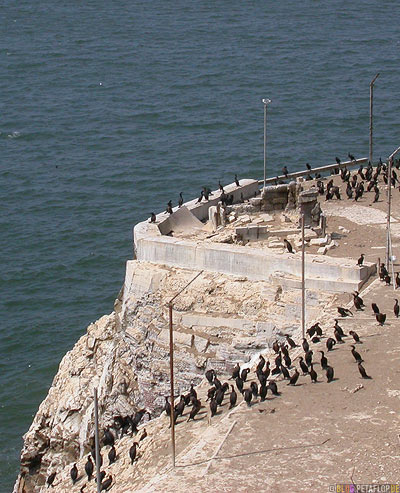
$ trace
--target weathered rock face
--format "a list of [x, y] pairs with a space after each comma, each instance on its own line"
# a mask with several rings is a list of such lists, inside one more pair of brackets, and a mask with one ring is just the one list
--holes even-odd
[[[93, 388], [98, 387], [100, 423], [102, 429], [113, 422], [115, 415], [131, 415], [139, 408], [147, 408], [153, 416], [159, 414], [164, 404], [164, 396], [169, 394], [169, 340], [167, 304], [170, 298], [184, 287], [193, 277], [195, 273], [137, 261], [129, 282], [115, 305], [115, 312], [103, 317], [88, 327], [87, 332], [63, 358], [47, 397], [42, 403], [24, 440], [21, 456], [21, 474], [14, 491], [40, 491], [50, 473], [74, 462], [90, 451], [90, 439], [93, 435]], [[273, 341], [287, 333], [292, 334], [298, 330], [300, 315], [300, 290], [285, 290], [274, 282], [265, 281], [251, 282], [244, 278], [234, 278], [214, 273], [204, 273], [174, 302], [174, 321], [176, 394], [187, 391], [191, 382], [200, 383], [206, 368], [212, 366], [222, 372], [229, 372], [236, 362], [247, 362], [253, 356], [271, 346]], [[331, 295], [308, 291], [308, 315], [311, 319]]]

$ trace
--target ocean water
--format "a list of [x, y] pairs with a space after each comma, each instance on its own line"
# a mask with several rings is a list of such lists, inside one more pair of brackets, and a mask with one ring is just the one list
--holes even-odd
[[17, 474], [21, 441], [49, 387], [62, 357], [85, 331], [86, 325], [113, 309], [113, 302], [123, 282], [125, 260], [132, 258], [132, 226], [162, 208], [170, 198], [175, 204], [181, 190], [186, 198], [197, 196], [204, 185], [216, 188], [219, 179], [224, 183], [233, 182], [233, 176], [263, 178], [263, 97], [272, 99], [268, 114], [268, 175], [276, 175], [285, 163], [291, 171], [303, 169], [306, 161], [314, 166], [333, 163], [336, 155], [344, 159], [349, 151], [357, 157], [368, 156], [369, 82], [377, 72], [381, 74], [375, 85], [375, 156], [387, 157], [400, 143], [399, 103], [400, 99], [399, 28], [400, 15], [397, 2], [388, 0], [321, 1], [307, 0], [228, 2], [103, 1], [37, 2], [3, 0], [0, 6], [0, 115], [0, 258], [0, 492], [10, 491]]

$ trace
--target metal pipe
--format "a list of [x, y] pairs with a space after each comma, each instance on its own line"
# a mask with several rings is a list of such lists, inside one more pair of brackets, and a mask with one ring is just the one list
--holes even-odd
[[175, 430], [174, 407], [174, 360], [173, 337], [173, 305], [171, 300], [168, 305], [169, 311], [169, 325], [170, 347], [170, 403], [171, 411], [170, 415], [171, 421], [171, 432], [172, 454], [172, 459], [173, 467], [175, 467]]
[[378, 72], [376, 75], [370, 83], [370, 110], [369, 141], [369, 160], [372, 164], [373, 160], [373, 87], [376, 80], [379, 76]]
[[302, 247], [302, 303], [302, 337], [305, 338], [305, 250], [304, 235], [305, 221], [305, 217], [302, 213], [301, 224]]
[[[341, 169], [347, 167], [351, 168], [368, 162], [368, 158], [361, 158], [351, 161], [342, 162], [339, 166], [337, 163], [316, 168], [312, 168], [311, 170], [307, 170], [296, 172], [290, 173], [286, 176], [284, 175], [280, 175], [272, 178], [268, 178], [264, 181], [267, 183], [273, 183], [277, 180], [285, 180], [288, 178], [295, 178], [315, 173], [319, 173], [331, 170], [337, 168]], [[258, 180], [259, 184], [263, 183], [263, 180]]]
[[98, 412], [98, 402], [97, 389], [95, 386], [94, 391], [94, 407], [95, 429], [95, 446], [96, 466], [97, 488], [97, 493], [100, 493], [101, 489], [100, 472], [100, 456], [99, 435]]
[[175, 468], [176, 447], [175, 436], [175, 430], [174, 407], [174, 352], [173, 329], [173, 301], [193, 282], [203, 273], [202, 269], [198, 274], [191, 279], [180, 291], [171, 298], [168, 304], [169, 316], [169, 343], [170, 349], [169, 353], [170, 367], [170, 401], [171, 411], [170, 415], [171, 421], [171, 432], [172, 454], [172, 459], [173, 467]]
[[264, 105], [264, 181], [264, 188], [266, 184], [266, 156], [267, 136], [267, 105], [272, 102], [271, 101], [270, 99], [262, 99], [262, 101]]
[[386, 259], [386, 268], [389, 269], [390, 245], [391, 233], [390, 235], [391, 212], [391, 192], [392, 174], [392, 170], [393, 158], [400, 150], [400, 146], [388, 157], [388, 180], [387, 203], [388, 201], [387, 208], [387, 224]]

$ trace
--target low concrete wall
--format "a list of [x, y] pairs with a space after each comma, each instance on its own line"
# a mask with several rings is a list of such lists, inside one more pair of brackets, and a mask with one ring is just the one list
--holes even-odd
[[[201, 269], [233, 275], [242, 276], [255, 280], [265, 280], [277, 274], [297, 277], [301, 277], [301, 254], [275, 253], [269, 249], [258, 249], [233, 245], [205, 243], [199, 244], [189, 241], [166, 236], [148, 237], [137, 240], [136, 247], [137, 259], [167, 265], [197, 270]], [[375, 264], [367, 263], [360, 268], [356, 264], [353, 259], [341, 259], [308, 254], [306, 258], [306, 277], [314, 280], [313, 286], [318, 289], [318, 280], [322, 281], [325, 288], [331, 291], [347, 291], [347, 289], [340, 289], [341, 284], [349, 283], [349, 289], [357, 289], [375, 270]], [[333, 285], [329, 289], [331, 280]]]
[[[241, 193], [245, 200], [255, 196], [256, 193], [259, 193], [259, 185], [257, 180], [247, 179], [243, 179], [239, 181], [240, 187], [233, 183], [225, 186], [224, 188], [226, 195], [233, 195], [234, 199], [234, 203], [238, 203], [241, 199]], [[220, 199], [221, 193], [220, 189], [212, 192], [208, 201], [203, 200], [202, 202], [198, 203], [198, 198], [182, 204], [200, 221], [208, 220], [208, 211], [211, 206], [216, 206]], [[174, 221], [174, 216], [175, 212], [180, 211], [178, 207], [173, 208], [174, 213], [170, 215], [166, 212], [157, 214], [156, 218], [156, 222], [162, 234], [167, 234], [174, 229], [174, 225], [178, 221]]]

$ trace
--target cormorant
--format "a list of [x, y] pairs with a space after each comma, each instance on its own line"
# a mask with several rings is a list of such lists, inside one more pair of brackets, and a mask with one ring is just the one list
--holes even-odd
[[237, 174], [235, 174], [235, 182], [236, 186], [240, 186], [240, 183], [237, 177]]
[[204, 191], [202, 189], [200, 196], [197, 201], [197, 203], [200, 203], [202, 200], [204, 195]]
[[140, 445], [136, 442], [133, 442], [133, 443], [129, 450], [129, 456], [131, 460], [131, 463], [132, 465], [135, 460], [137, 451], [137, 447]]
[[324, 351], [319, 351], [321, 354], [321, 363], [320, 361], [321, 367], [322, 369], [326, 369], [328, 365], [328, 361], [324, 354]]
[[112, 482], [112, 478], [111, 473], [109, 477], [109, 478], [105, 480], [101, 483], [101, 491], [106, 491], [111, 486]]
[[234, 367], [232, 371], [232, 375], [231, 377], [232, 379], [236, 379], [239, 376], [240, 372], [240, 366], [238, 362], [235, 367]]
[[310, 367], [310, 366], [312, 362], [313, 351], [311, 350], [309, 350], [305, 355], [305, 361], [308, 367]]
[[379, 307], [378, 307], [376, 303], [372, 303], [371, 306], [373, 311], [375, 315], [380, 313]]
[[50, 474], [47, 479], [46, 482], [48, 486], [52, 486], [52, 482], [53, 483], [56, 476], [56, 472], [54, 472]]
[[349, 330], [349, 333], [353, 338], [356, 343], [361, 343], [359, 336], [356, 332], [351, 330], [350, 332]]
[[332, 338], [328, 338], [326, 342], [326, 346], [328, 351], [330, 351], [334, 348], [333, 347], [336, 343], [336, 341]]
[[281, 369], [283, 376], [284, 379], [290, 379], [290, 375], [288, 369], [283, 365], [281, 365]]
[[241, 392], [242, 394], [243, 390], [243, 384], [244, 384], [243, 380], [239, 377], [237, 377], [236, 380], [236, 385], [240, 393]]
[[246, 368], [244, 369], [243, 369], [240, 376], [242, 381], [245, 382], [247, 378], [247, 376], [250, 371], [250, 369]]
[[362, 363], [363, 361], [363, 360], [360, 355], [355, 349], [355, 346], [353, 345], [351, 345], [351, 352], [353, 356], [357, 363], [359, 362]]
[[358, 364], [358, 368], [361, 375], [363, 379], [371, 379], [373, 378], [368, 375], [367, 375], [366, 371], [362, 365], [362, 364], [359, 360]]
[[313, 365], [311, 362], [311, 369], [309, 373], [311, 378], [311, 381], [314, 383], [318, 382], [317, 381], [317, 374], [315, 370], [313, 369]]
[[262, 385], [259, 390], [260, 400], [261, 402], [265, 401], [266, 395], [267, 397], [268, 387], [266, 385]]
[[339, 313], [342, 317], [353, 316], [353, 315], [351, 311], [347, 309], [342, 307], [338, 307], [337, 309]]
[[157, 222], [156, 221], [156, 216], [154, 212], [151, 212], [150, 222], [153, 223]]
[[385, 322], [386, 318], [386, 314], [381, 313], [377, 313], [379, 314], [376, 314], [376, 319], [380, 326], [383, 326]]
[[304, 337], [303, 340], [302, 346], [305, 353], [307, 353], [309, 350], [309, 345], [306, 339]]
[[70, 475], [72, 480], [72, 482], [74, 485], [76, 481], [78, 476], [78, 470], [75, 462], [74, 464], [70, 471]]
[[296, 367], [294, 373], [290, 378], [289, 383], [286, 385], [296, 385], [296, 383], [299, 377], [299, 373]]
[[237, 400], [237, 394], [232, 384], [231, 387], [232, 390], [230, 394], [230, 404], [229, 409], [233, 408], [236, 404]]
[[178, 205], [179, 209], [183, 204], [183, 196], [181, 191], [179, 195]]
[[87, 461], [85, 465], [85, 471], [87, 475], [88, 479], [88, 481], [91, 481], [92, 475], [93, 475], [94, 465], [93, 463], [90, 455], [88, 455], [88, 457]]
[[192, 420], [190, 419], [194, 420], [195, 417], [200, 410], [201, 408], [201, 401], [196, 398], [193, 401], [193, 405], [188, 419], [187, 421]]
[[397, 319], [399, 317], [399, 313], [400, 309], [398, 301], [398, 299], [395, 299], [394, 312], [394, 313]]
[[270, 389], [273, 395], [279, 396], [280, 394], [278, 390], [278, 389], [277, 385], [275, 381], [270, 381], [268, 387]]
[[352, 154], [348, 153], [348, 156], [351, 161], [355, 161], [355, 158]]
[[210, 384], [213, 384], [214, 377], [216, 377], [216, 374], [214, 369], [209, 369], [211, 370], [206, 371], [205, 375]]
[[363, 254], [361, 254], [360, 259], [359, 257], [357, 264], [358, 262], [358, 266], [362, 266], [362, 263], [363, 265], [365, 255]]
[[308, 374], [309, 370], [308, 371], [308, 366], [306, 364], [303, 360], [303, 357], [300, 357], [299, 360], [300, 367], [304, 375]]
[[286, 179], [288, 175], [288, 170], [286, 166], [287, 165], [285, 165], [282, 170], [282, 173], [285, 177]]
[[286, 248], [289, 253], [293, 253], [293, 248], [290, 242], [286, 239], [283, 240]]
[[251, 402], [253, 394], [251, 390], [249, 389], [245, 389], [243, 395], [244, 399], [249, 407], [251, 406]]
[[329, 383], [333, 380], [334, 376], [334, 371], [332, 367], [331, 366], [327, 366], [326, 369], [327, 382]]
[[109, 461], [109, 465], [113, 464], [115, 462], [116, 458], [116, 450], [114, 444], [109, 451], [108, 454]]
[[291, 337], [288, 335], [285, 336], [288, 343], [292, 349], [296, 347], [298, 347]]

